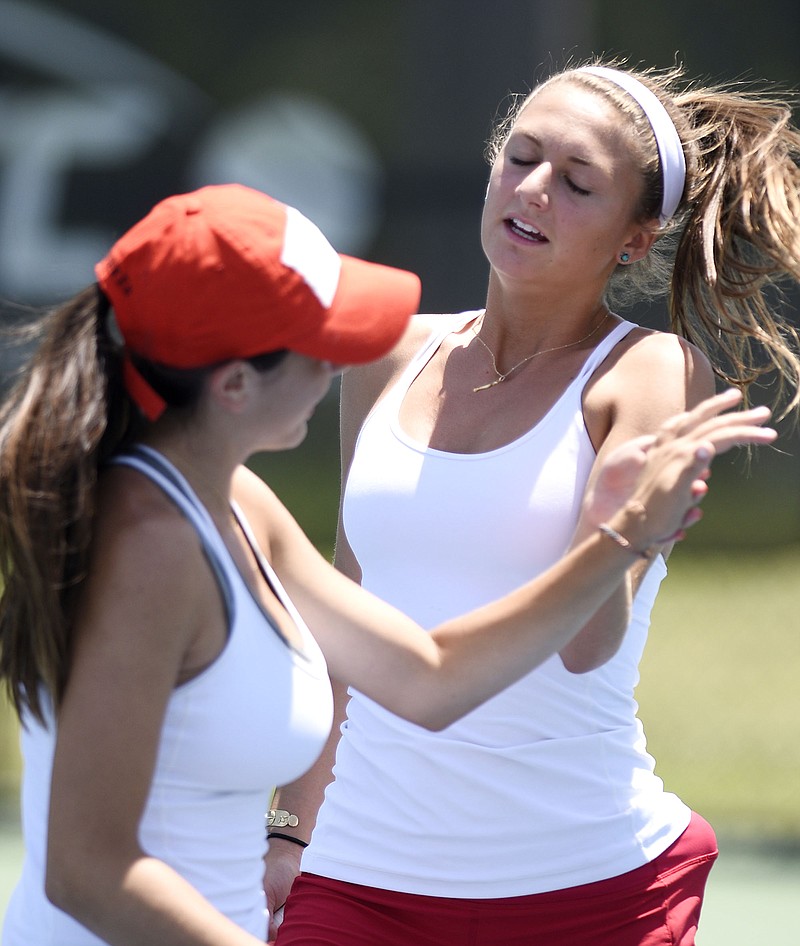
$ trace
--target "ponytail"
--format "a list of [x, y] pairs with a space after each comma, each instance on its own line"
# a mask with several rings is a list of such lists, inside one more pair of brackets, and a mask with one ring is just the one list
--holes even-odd
[[769, 374], [778, 378], [777, 400], [786, 402], [786, 410], [798, 410], [800, 366], [797, 328], [783, 315], [778, 283], [782, 280], [800, 283], [800, 132], [792, 126], [789, 105], [771, 97], [699, 89], [675, 96], [675, 105], [687, 115], [691, 130], [687, 145], [695, 154], [696, 168], [687, 196], [685, 222], [677, 246], [670, 293], [671, 327], [709, 354], [721, 379], [744, 387]]
[[0, 676], [5, 682], [18, 715], [27, 707], [40, 721], [43, 716], [40, 687], [58, 704], [63, 693], [70, 654], [70, 632], [78, 590], [84, 580], [93, 520], [98, 466], [126, 435], [127, 398], [121, 386], [119, 360], [103, 325], [107, 304], [95, 285], [44, 317], [37, 349], [0, 410], [0, 578], [3, 586], [0, 601]]

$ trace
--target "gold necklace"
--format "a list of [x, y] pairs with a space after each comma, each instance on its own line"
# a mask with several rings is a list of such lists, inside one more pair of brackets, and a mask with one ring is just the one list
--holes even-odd
[[487, 383], [473, 388], [473, 393], [485, 390], [504, 382], [511, 374], [538, 356], [576, 346], [588, 340], [597, 332], [608, 316], [607, 311], [590, 332], [582, 338], [570, 343], [545, 349], [531, 354], [502, 374], [498, 368], [494, 352], [480, 336], [478, 332], [482, 324], [483, 318], [477, 329], [473, 328], [474, 336], [490, 355], [493, 369], [497, 378]]

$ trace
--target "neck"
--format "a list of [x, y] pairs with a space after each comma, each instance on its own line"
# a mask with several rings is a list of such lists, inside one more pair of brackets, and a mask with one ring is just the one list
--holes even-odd
[[494, 272], [490, 275], [486, 302], [484, 324], [494, 332], [498, 343], [518, 344], [529, 350], [577, 337], [589, 330], [604, 299], [604, 286], [587, 289], [573, 287], [569, 292], [560, 287], [509, 285]]
[[520, 308], [504, 306], [500, 307], [487, 305], [484, 315], [478, 322], [476, 327], [482, 339], [488, 343], [498, 357], [505, 361], [523, 357], [528, 354], [550, 348], [572, 345], [578, 346], [587, 336], [594, 341], [610, 313], [602, 301], [594, 300], [592, 305], [573, 309], [555, 307], [543, 309], [537, 308], [535, 303], [529, 302]]
[[234, 457], [225, 457], [219, 446], [222, 440], [199, 436], [183, 430], [171, 434], [155, 425], [153, 430], [142, 441], [157, 450], [178, 469], [214, 518], [228, 519], [230, 512], [233, 474], [240, 461]]

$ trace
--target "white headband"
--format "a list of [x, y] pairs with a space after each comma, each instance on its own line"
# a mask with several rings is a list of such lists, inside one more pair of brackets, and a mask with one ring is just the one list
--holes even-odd
[[576, 71], [594, 74], [607, 79], [627, 92], [641, 107], [651, 126], [656, 140], [661, 166], [663, 186], [663, 197], [659, 222], [663, 227], [674, 214], [680, 202], [685, 184], [686, 166], [682, 144], [675, 125], [661, 102], [653, 92], [630, 74], [614, 69], [603, 67], [582, 67]]

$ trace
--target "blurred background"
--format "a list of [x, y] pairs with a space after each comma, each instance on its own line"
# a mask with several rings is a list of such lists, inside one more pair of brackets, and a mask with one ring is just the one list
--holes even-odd
[[[290, 0], [136, 0], [0, 1], [0, 320], [24, 318], [24, 307], [47, 305], [93, 280], [92, 267], [116, 236], [164, 196], [210, 183], [240, 181], [295, 205], [319, 224], [338, 249], [414, 270], [422, 276], [425, 312], [481, 307], [487, 271], [479, 243], [479, 220], [487, 173], [482, 151], [494, 120], [506, 111], [511, 93], [525, 92], [548, 70], [599, 52], [662, 68], [680, 62], [692, 78], [770, 82], [779, 90], [794, 90], [800, 80], [800, 4], [795, 0], [762, 0], [758, 5], [688, 0], [654, 0], [634, 6], [598, 0], [496, 0], [466, 3], [455, 0]], [[711, 883], [702, 944], [800, 943], [788, 913], [800, 894], [800, 592], [800, 437], [786, 428], [777, 448], [760, 452], [749, 467], [741, 456], [718, 463], [704, 521], [676, 553], [657, 610], [638, 697], [660, 776], [717, 827], [724, 855]], [[338, 484], [335, 395], [322, 405], [304, 445], [292, 454], [260, 458], [254, 466], [275, 487], [324, 553], [332, 551]], [[4, 704], [0, 710], [0, 912], [21, 858], [17, 805], [19, 763], [15, 722]], [[624, 313], [640, 323], [664, 328], [664, 306], [652, 305]], [[0, 380], [8, 381], [19, 356], [0, 351]], [[786, 300], [794, 319], [800, 311], [795, 293]]]

